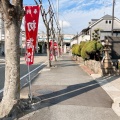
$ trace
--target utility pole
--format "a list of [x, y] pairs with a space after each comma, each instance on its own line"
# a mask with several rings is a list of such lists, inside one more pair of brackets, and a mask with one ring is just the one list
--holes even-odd
[[59, 0], [57, 0], [57, 21], [59, 25]]
[[111, 36], [113, 36], [113, 32], [114, 24], [114, 12], [115, 0], [113, 0], [113, 4], [112, 11], [112, 25]]
[[[59, 24], [59, 0], [57, 0], [57, 16], [56, 14], [57, 18], [57, 24]], [[59, 30], [58, 32], [58, 26], [57, 29], [57, 43], [58, 45], [59, 37], [59, 32], [58, 34]], [[59, 44], [57, 50], [58, 48], [58, 58], [60, 56], [59, 51]]]
[[61, 55], [62, 57], [62, 52], [63, 46], [62, 48], [63, 44], [63, 22], [62, 20], [61, 31]]
[[79, 44], [78, 41], [78, 31], [77, 34], [77, 44]]

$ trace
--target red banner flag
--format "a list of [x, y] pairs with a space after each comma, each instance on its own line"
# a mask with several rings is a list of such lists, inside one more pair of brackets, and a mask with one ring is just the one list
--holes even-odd
[[56, 56], [58, 54], [57, 49], [58, 49], [58, 45], [57, 42], [56, 42], [52, 40], [51, 39], [49, 43], [50, 47], [50, 60], [54, 60], [53, 59], [54, 54]]
[[25, 23], [26, 39], [26, 52], [25, 56], [26, 64], [28, 65], [32, 65], [34, 62], [34, 52], [36, 47], [36, 43], [38, 28], [39, 14], [40, 10], [40, 6], [25, 6], [26, 15], [25, 16]]

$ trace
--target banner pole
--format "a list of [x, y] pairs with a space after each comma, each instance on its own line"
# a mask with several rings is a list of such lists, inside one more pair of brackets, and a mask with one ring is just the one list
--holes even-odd
[[30, 69], [28, 64], [28, 68], [29, 78], [29, 94], [28, 95], [32, 102], [32, 95], [31, 90], [31, 86], [30, 73]]

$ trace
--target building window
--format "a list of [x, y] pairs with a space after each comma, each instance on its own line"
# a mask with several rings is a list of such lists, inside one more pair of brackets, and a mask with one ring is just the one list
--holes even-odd
[[106, 21], [106, 25], [108, 23], [107, 19]]
[[109, 24], [111, 24], [111, 21], [109, 21]]

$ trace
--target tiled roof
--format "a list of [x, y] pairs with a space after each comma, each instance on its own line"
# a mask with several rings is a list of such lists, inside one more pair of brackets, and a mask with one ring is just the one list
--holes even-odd
[[110, 15], [106, 15], [101, 18], [105, 19], [112, 19], [112, 16]]

